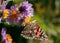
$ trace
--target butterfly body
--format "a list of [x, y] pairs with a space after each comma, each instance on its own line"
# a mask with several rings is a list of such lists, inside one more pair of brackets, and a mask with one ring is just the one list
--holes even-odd
[[34, 39], [43, 40], [47, 40], [47, 36], [41, 28], [42, 27], [38, 27], [40, 26], [35, 22], [37, 21], [33, 21], [29, 23], [24, 29], [21, 33], [21, 37], [22, 36], [27, 39]]

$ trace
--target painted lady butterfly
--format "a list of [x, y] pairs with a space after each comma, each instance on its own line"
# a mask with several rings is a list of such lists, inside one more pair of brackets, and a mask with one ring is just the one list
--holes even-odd
[[25, 29], [21, 32], [21, 36], [22, 36], [27, 39], [34, 39], [43, 40], [47, 40], [47, 36], [43, 30], [42, 30], [40, 26], [39, 28], [39, 26], [36, 22], [36, 20], [35, 20], [31, 22], [24, 28]]

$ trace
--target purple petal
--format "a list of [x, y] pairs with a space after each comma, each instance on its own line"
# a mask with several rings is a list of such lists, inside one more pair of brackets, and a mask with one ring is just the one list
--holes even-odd
[[5, 0], [2, 4], [1, 8], [3, 11], [6, 7], [7, 3]]
[[1, 16], [0, 19], [0, 23], [2, 19], [2, 18]]
[[6, 38], [6, 31], [3, 27], [1, 32], [2, 38], [2, 40], [5, 40]]
[[11, 5], [11, 10], [18, 10], [18, 6], [16, 5], [12, 6]]
[[5, 43], [11, 43], [13, 42], [8, 42], [6, 39]]

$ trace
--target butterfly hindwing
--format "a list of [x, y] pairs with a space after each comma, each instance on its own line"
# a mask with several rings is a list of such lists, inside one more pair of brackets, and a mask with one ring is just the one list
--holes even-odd
[[27, 39], [32, 39], [43, 40], [47, 40], [47, 36], [43, 30], [42, 30], [40, 26], [39, 28], [39, 25], [35, 22], [37, 21], [33, 21], [29, 23], [24, 29], [21, 33], [21, 37], [22, 36]]

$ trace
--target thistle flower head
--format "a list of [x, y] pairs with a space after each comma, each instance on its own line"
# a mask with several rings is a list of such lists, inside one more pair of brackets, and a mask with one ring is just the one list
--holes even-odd
[[15, 4], [14, 6], [11, 6], [9, 17], [7, 19], [8, 22], [12, 24], [17, 24], [17, 22], [18, 22], [20, 17], [19, 14], [18, 8]]
[[3, 27], [1, 33], [2, 37], [2, 41], [4, 41], [6, 43], [12, 43], [12, 37], [8, 34], [6, 34], [6, 31]]
[[12, 37], [8, 34], [7, 33], [5, 43], [12, 43]]
[[28, 1], [24, 1], [26, 2], [23, 2], [19, 9], [20, 13], [25, 16], [32, 16], [33, 15], [33, 11], [32, 4], [28, 3]]

